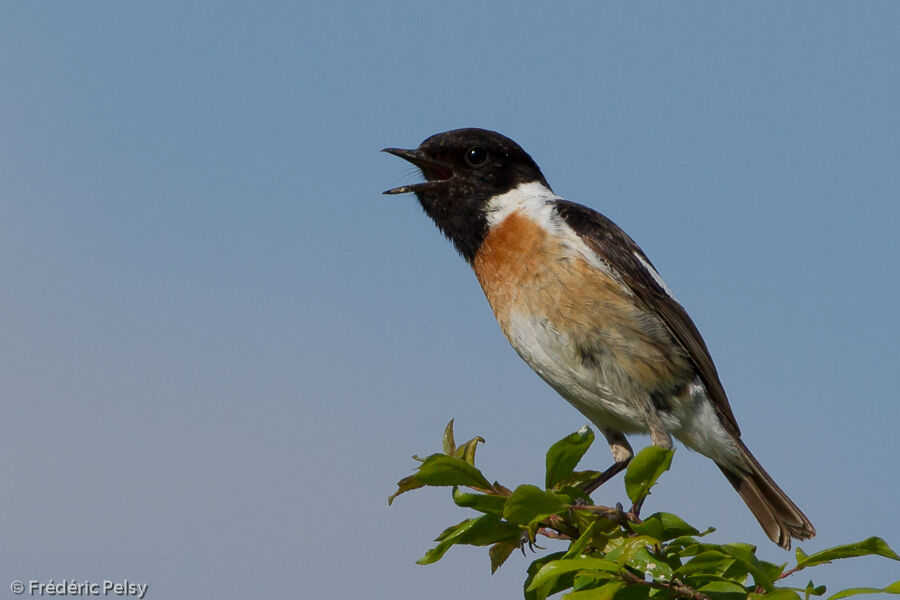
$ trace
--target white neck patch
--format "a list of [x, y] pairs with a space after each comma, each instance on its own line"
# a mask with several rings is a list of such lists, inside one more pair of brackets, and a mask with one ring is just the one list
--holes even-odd
[[507, 193], [490, 198], [486, 208], [486, 215], [489, 228], [496, 226], [512, 214], [518, 213], [530, 219], [549, 234], [556, 237], [561, 249], [565, 252], [580, 256], [602, 271], [616, 277], [611, 268], [597, 253], [592, 250], [555, 210], [554, 202], [563, 200], [539, 181], [522, 184]]
[[550, 202], [561, 199], [542, 183], [538, 182], [523, 183], [508, 192], [491, 198], [486, 206], [486, 214], [489, 228], [499, 223], [515, 212], [520, 212], [529, 217], [548, 230], [554, 230], [556, 226], [550, 222], [554, 211]]

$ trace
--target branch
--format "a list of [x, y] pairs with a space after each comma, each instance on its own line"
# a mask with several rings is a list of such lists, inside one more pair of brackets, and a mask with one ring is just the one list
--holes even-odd
[[672, 582], [648, 581], [635, 575], [626, 569], [622, 571], [625, 578], [632, 584], [645, 585], [655, 589], [663, 589], [671, 591], [678, 597], [693, 600], [711, 600], [710, 597], [688, 586], [677, 580], [673, 580]]
[[632, 512], [625, 512], [620, 503], [614, 508], [598, 505], [571, 504], [564, 507], [569, 510], [582, 510], [591, 512], [613, 521], [623, 524], [628, 522], [640, 524], [642, 521], [637, 515]]

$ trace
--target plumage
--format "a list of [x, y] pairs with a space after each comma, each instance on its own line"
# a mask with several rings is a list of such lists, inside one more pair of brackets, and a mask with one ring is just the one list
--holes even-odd
[[695, 325], [683, 308], [657, 280], [658, 272], [634, 241], [611, 221], [600, 213], [572, 202], [558, 201], [556, 205], [558, 212], [597, 254], [614, 266], [625, 284], [648, 311], [659, 316], [677, 341], [687, 352], [699, 373], [701, 379], [723, 421], [737, 435], [741, 434], [708, 349]]
[[524, 361], [559, 394], [589, 418], [606, 437], [615, 461], [598, 484], [624, 468], [633, 455], [625, 433], [649, 433], [653, 444], [671, 448], [673, 437], [715, 461], [773, 541], [788, 549], [792, 538], [806, 539], [816, 534], [810, 521], [769, 476], [741, 440], [739, 428], [707, 346], [685, 309], [677, 302], [648, 257], [626, 233], [599, 212], [560, 198], [553, 192], [536, 163], [514, 141], [494, 132], [478, 129], [460, 129], [429, 137], [415, 150], [385, 149], [419, 166], [427, 182], [396, 188], [385, 193], [415, 192], [424, 210], [472, 267], [505, 336]]

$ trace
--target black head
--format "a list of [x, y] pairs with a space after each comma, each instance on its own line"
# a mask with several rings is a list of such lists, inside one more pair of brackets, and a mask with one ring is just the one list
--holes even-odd
[[419, 168], [426, 180], [422, 183], [403, 186], [386, 191], [385, 194], [415, 193], [426, 212], [466, 259], [471, 263], [486, 234], [487, 228], [486, 205], [491, 197], [505, 193], [524, 183], [539, 182], [548, 187], [539, 167], [525, 151], [511, 139], [492, 131], [467, 127], [430, 136], [415, 151], [387, 147], [384, 151], [408, 160]]

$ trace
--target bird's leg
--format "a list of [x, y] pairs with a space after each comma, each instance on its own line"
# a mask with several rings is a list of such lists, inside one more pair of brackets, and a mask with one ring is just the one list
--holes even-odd
[[613, 465], [608, 468], [596, 478], [585, 486], [583, 490], [585, 494], [589, 495], [617, 474], [626, 468], [633, 456], [633, 450], [624, 435], [619, 432], [612, 432], [602, 431], [608, 442], [615, 461]]
[[673, 442], [671, 436], [666, 430], [661, 418], [657, 410], [649, 396], [645, 396], [638, 403], [640, 409], [648, 428], [651, 439], [651, 443], [656, 446], [669, 450], [673, 448]]
[[625, 462], [616, 462], [583, 488], [584, 493], [588, 495], [592, 494], [595, 490], [601, 486], [617, 474], [626, 468], [630, 459]]
[[[650, 397], [646, 396], [639, 404], [642, 413], [643, 413], [650, 435], [652, 445], [671, 450], [673, 446], [672, 438], [666, 429], [659, 414]], [[630, 512], [635, 518], [639, 518], [641, 508], [646, 497], [644, 497], [634, 504]]]

